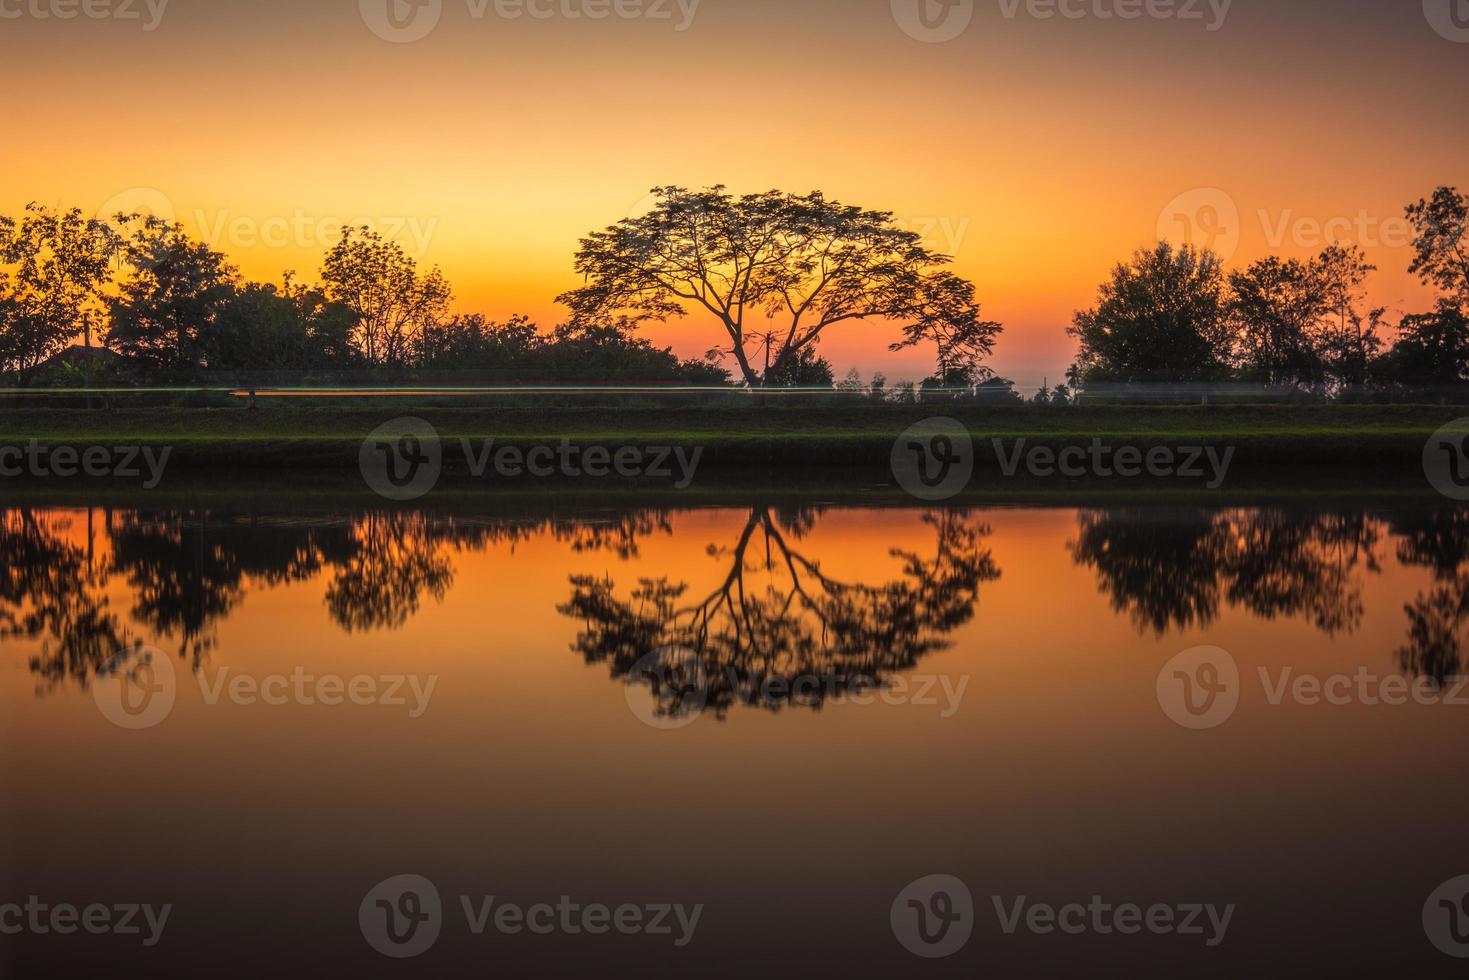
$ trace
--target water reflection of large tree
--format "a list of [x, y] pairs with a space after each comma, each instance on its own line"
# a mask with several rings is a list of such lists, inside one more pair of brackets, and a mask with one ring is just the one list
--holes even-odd
[[721, 715], [735, 702], [774, 708], [789, 704], [816, 705], [851, 685], [877, 684], [894, 673], [912, 668], [922, 656], [948, 645], [947, 637], [972, 617], [980, 584], [1000, 577], [985, 540], [990, 530], [957, 511], [933, 512], [922, 519], [935, 540], [930, 551], [891, 549], [901, 568], [900, 577], [874, 584], [838, 579], [803, 544], [820, 513], [813, 510], [781, 511], [755, 507], [730, 546], [711, 545], [707, 553], [721, 569], [717, 584], [706, 594], [690, 594], [690, 584], [665, 577], [641, 578], [624, 599], [611, 577], [573, 576], [573, 594], [559, 611], [584, 622], [574, 647], [589, 663], [606, 664], [614, 677], [628, 679], [641, 660], [659, 650], [680, 649], [697, 658], [703, 677], [702, 705]]
[[1356, 630], [1363, 615], [1361, 572], [1380, 572], [1375, 550], [1380, 534], [1378, 523], [1362, 512], [1292, 513], [1278, 510], [1122, 509], [1082, 512], [1077, 539], [1069, 545], [1076, 563], [1096, 570], [1103, 590], [1110, 594], [1115, 611], [1128, 613], [1140, 630], [1162, 633], [1171, 628], [1206, 627], [1216, 620], [1225, 604], [1241, 607], [1261, 617], [1303, 616], [1328, 635]]

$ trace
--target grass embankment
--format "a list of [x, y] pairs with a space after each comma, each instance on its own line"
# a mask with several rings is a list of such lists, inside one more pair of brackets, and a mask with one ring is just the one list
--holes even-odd
[[979, 467], [997, 467], [996, 439], [1008, 453], [1021, 438], [1030, 446], [1085, 446], [1097, 439], [1110, 446], [1209, 446], [1235, 449], [1235, 467], [1333, 466], [1416, 471], [1427, 437], [1447, 422], [1469, 414], [1464, 406], [1305, 406], [1001, 408], [939, 403], [916, 406], [790, 402], [741, 405], [660, 405], [554, 404], [531, 399], [471, 406], [401, 400], [262, 401], [257, 408], [118, 408], [98, 410], [0, 408], [0, 445], [141, 446], [171, 449], [170, 467], [208, 468], [267, 467], [301, 469], [355, 468], [363, 438], [384, 422], [409, 414], [430, 421], [446, 444], [446, 469], [464, 463], [459, 440], [526, 447], [569, 440], [579, 446], [679, 446], [703, 448], [703, 468], [842, 467], [885, 470], [896, 438], [911, 424], [935, 416], [955, 417], [972, 432]]

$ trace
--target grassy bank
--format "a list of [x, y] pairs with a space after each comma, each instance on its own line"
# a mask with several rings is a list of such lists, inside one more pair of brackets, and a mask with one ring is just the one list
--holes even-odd
[[478, 407], [355, 400], [351, 402], [267, 402], [258, 407], [83, 410], [0, 410], [0, 444], [85, 447], [122, 445], [172, 448], [172, 467], [280, 467], [327, 469], [355, 466], [363, 439], [382, 423], [409, 414], [429, 421], [449, 446], [445, 463], [451, 470], [463, 454], [455, 451], [460, 440], [526, 447], [565, 440], [581, 446], [672, 445], [703, 448], [703, 466], [721, 468], [777, 466], [885, 468], [895, 440], [911, 424], [939, 414], [957, 419], [972, 432], [980, 466], [997, 464], [995, 439], [1007, 450], [1018, 440], [1057, 448], [1100, 440], [1106, 445], [1235, 447], [1237, 465], [1417, 465], [1427, 436], [1446, 423], [1469, 413], [1465, 407], [1410, 406], [993, 408], [959, 404], [925, 406], [770, 404], [745, 408], [691, 404], [683, 406], [551, 405], [531, 400]]

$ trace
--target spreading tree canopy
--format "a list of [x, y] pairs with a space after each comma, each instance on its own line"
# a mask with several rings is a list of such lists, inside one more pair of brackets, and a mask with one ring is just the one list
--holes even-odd
[[[639, 321], [683, 317], [693, 310], [709, 316], [724, 331], [744, 379], [753, 387], [787, 376], [830, 327], [863, 320], [884, 320], [900, 325], [906, 338], [899, 347], [932, 341], [955, 358], [987, 355], [1002, 327], [981, 320], [972, 285], [944, 269], [951, 258], [925, 248], [919, 235], [899, 227], [891, 213], [843, 205], [817, 192], [801, 195], [773, 191], [736, 197], [717, 185], [700, 192], [668, 186], [654, 189], [655, 205], [648, 214], [624, 220], [582, 240], [574, 265], [587, 284], [558, 298], [571, 309], [573, 322], [588, 324], [624, 316]], [[753, 362], [759, 339], [768, 345], [768, 366], [757, 369]]]

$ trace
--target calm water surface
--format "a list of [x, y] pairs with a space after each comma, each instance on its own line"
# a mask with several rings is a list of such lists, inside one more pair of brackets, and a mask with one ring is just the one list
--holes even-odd
[[[1435, 504], [1340, 502], [1327, 506], [908, 509], [751, 503], [695, 509], [552, 506], [437, 511], [227, 507], [212, 511], [13, 508], [0, 512], [0, 741], [4, 794], [0, 902], [172, 906], [162, 935], [0, 935], [0, 969], [26, 977], [283, 975], [1016, 976], [1286, 973], [1352, 967], [1405, 975], [1445, 975], [1459, 964], [1435, 950], [1424, 929], [1425, 901], [1444, 881], [1469, 872], [1462, 762], [1469, 745], [1469, 691], [1457, 687], [1469, 611], [1469, 512]], [[692, 934], [475, 932], [461, 903], [703, 906]], [[1222, 937], [1201, 916], [1202, 934], [1007, 931], [1002, 918], [1023, 902], [1234, 906]], [[906, 885], [935, 873], [961, 878], [972, 894], [969, 944], [947, 959], [919, 959], [900, 945]], [[431, 880], [442, 902], [438, 939], [416, 959], [389, 959], [370, 945], [373, 888], [400, 874]]]

